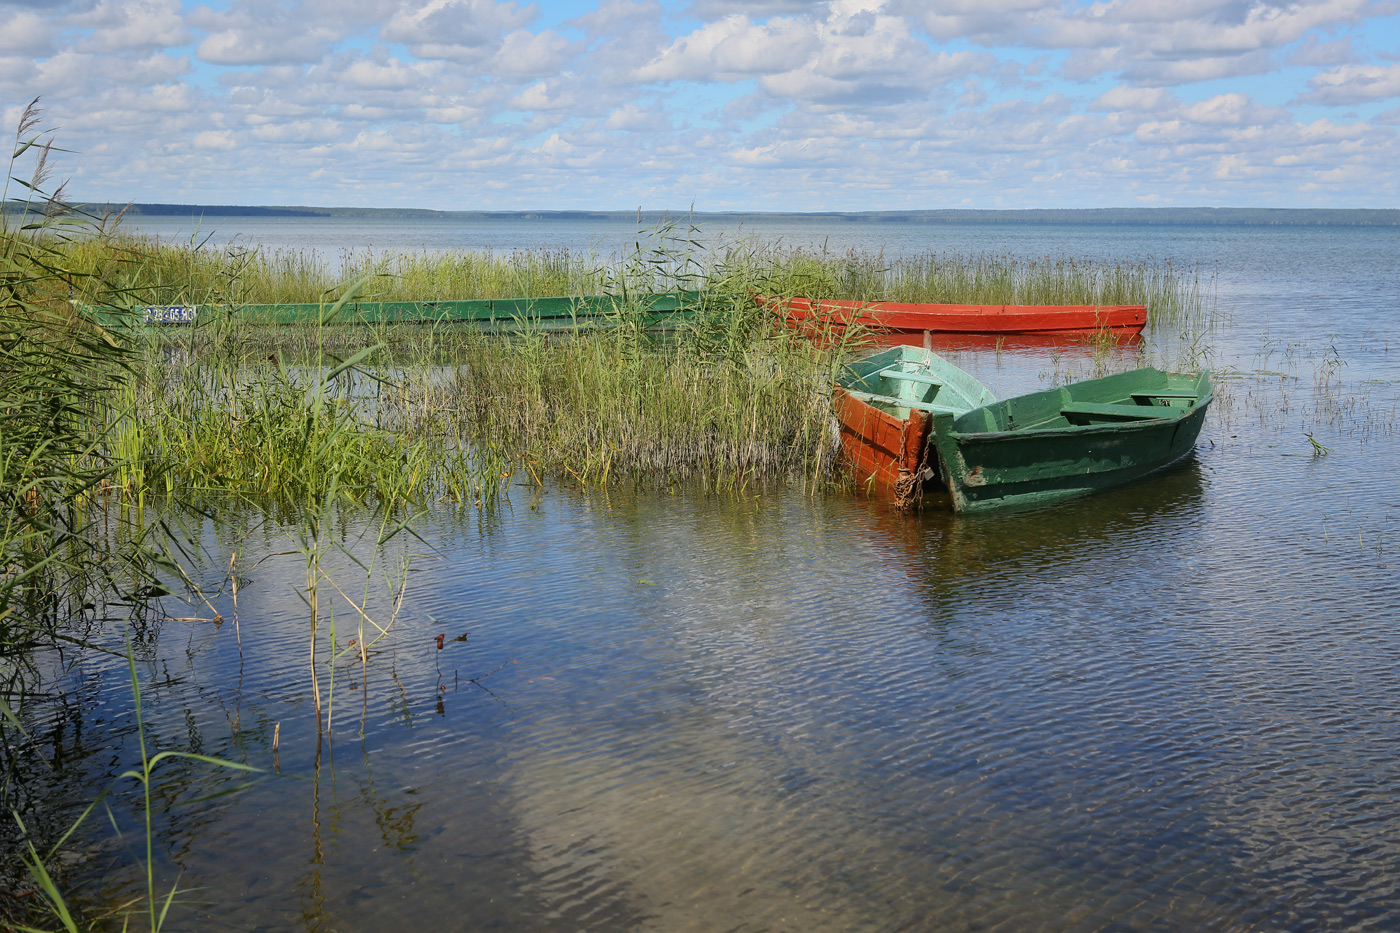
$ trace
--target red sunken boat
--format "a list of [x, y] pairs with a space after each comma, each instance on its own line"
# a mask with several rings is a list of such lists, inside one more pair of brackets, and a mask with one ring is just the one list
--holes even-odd
[[798, 328], [845, 327], [855, 323], [889, 333], [928, 333], [932, 335], [986, 335], [1016, 337], [1088, 337], [1106, 330], [1116, 337], [1141, 334], [1146, 322], [1146, 307], [1142, 305], [1097, 306], [1081, 305], [932, 304], [889, 302], [865, 302], [852, 300], [758, 297], [758, 301], [771, 309], [790, 325]]

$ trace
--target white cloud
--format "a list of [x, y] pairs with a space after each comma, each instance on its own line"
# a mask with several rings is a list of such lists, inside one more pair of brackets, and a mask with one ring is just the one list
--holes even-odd
[[824, 106], [893, 104], [926, 94], [937, 84], [962, 80], [971, 75], [992, 70], [996, 60], [986, 54], [933, 52], [926, 43], [912, 36], [904, 19], [886, 14], [858, 0], [840, 0], [824, 10], [822, 19], [775, 17], [762, 24], [736, 13], [681, 37], [635, 74], [639, 81], [735, 81], [758, 78], [761, 87], [773, 97], [805, 101]]
[[336, 4], [321, 0], [314, 0], [296, 5], [288, 5], [276, 0], [234, 0], [226, 11], [216, 11], [202, 5], [188, 14], [187, 22], [190, 27], [206, 31], [207, 35], [197, 46], [197, 57], [212, 64], [266, 66], [315, 63], [323, 58], [330, 44], [343, 38], [355, 28], [355, 14], [361, 11], [355, 3]]
[[187, 30], [179, 3], [175, 0], [132, 0], [128, 2], [116, 2], [112, 0], [101, 0], [93, 8], [73, 16], [70, 23], [92, 29], [94, 34], [82, 45], [93, 50], [107, 52], [116, 52], [124, 50], [147, 50], [183, 46], [192, 40], [192, 34]]
[[585, 34], [586, 59], [573, 66], [576, 71], [589, 73], [600, 87], [630, 89], [636, 84], [636, 71], [656, 59], [673, 41], [665, 28], [666, 11], [657, 0], [602, 0], [596, 9], [561, 24], [561, 28], [580, 30]]
[[527, 111], [559, 111], [573, 107], [577, 100], [571, 90], [561, 82], [540, 82], [525, 89], [511, 99], [510, 105], [513, 109]]
[[1280, 121], [1285, 115], [1283, 111], [1259, 106], [1247, 95], [1240, 93], [1231, 93], [1216, 96], [1184, 108], [1184, 116], [1192, 122], [1225, 126], [1258, 125]]
[[757, 75], [780, 73], [801, 67], [818, 48], [819, 38], [811, 25], [782, 17], [759, 25], [741, 14], [734, 14], [677, 40], [653, 61], [638, 71], [637, 78], [643, 81], [705, 80], [737, 80]]
[[315, 120], [296, 120], [254, 126], [248, 131], [253, 138], [261, 143], [296, 144], [319, 144], [340, 135], [341, 125], [334, 120], [324, 119]]
[[526, 30], [517, 30], [505, 36], [489, 66], [490, 72], [517, 77], [538, 77], [557, 73], [565, 68], [570, 59], [571, 43], [555, 32], [532, 33]]
[[[1274, 54], [1311, 35], [1316, 45], [1316, 31], [1358, 26], [1369, 17], [1389, 15], [1387, 5], [1370, 0], [1239, 0], [1223, 4], [1214, 0], [1102, 0], [1084, 5], [1067, 5], [1049, 0], [955, 0], [925, 5], [922, 0], [898, 0], [901, 10], [917, 20], [930, 35], [940, 40], [967, 39], [992, 47], [1014, 46], [1071, 52], [1066, 71], [1073, 80], [1088, 80], [1107, 73], [1120, 73], [1132, 81], [1150, 84], [1179, 84], [1271, 71], [1280, 65]], [[1314, 48], [1310, 54], [1339, 54], [1339, 47], [1320, 53]]]
[[429, 89], [442, 69], [435, 63], [406, 63], [395, 57], [381, 62], [364, 59], [357, 59], [339, 73], [344, 81], [357, 88], [371, 90]]
[[1303, 102], [1336, 106], [1343, 106], [1371, 102], [1400, 97], [1400, 64], [1386, 66], [1372, 65], [1344, 65], [1312, 76], [1308, 82], [1311, 90], [1300, 98]]
[[234, 150], [238, 145], [233, 134], [227, 130], [220, 131], [208, 130], [199, 133], [194, 136], [192, 143], [195, 148], [209, 150]]
[[313, 30], [305, 34], [279, 28], [239, 27], [223, 29], [211, 34], [197, 45], [197, 55], [204, 61], [219, 65], [261, 65], [316, 62], [322, 58], [327, 44], [332, 37], [325, 32]]
[[601, 125], [604, 130], [639, 132], [666, 130], [669, 126], [669, 121], [659, 113], [643, 108], [635, 103], [629, 103], [612, 111]]
[[585, 12], [569, 21], [568, 25], [584, 30], [591, 39], [623, 37], [636, 32], [640, 27], [649, 29], [662, 21], [665, 11], [659, 0], [601, 0], [594, 9]]
[[383, 41], [406, 44], [417, 57], [475, 61], [482, 59], [500, 47], [504, 33], [524, 27], [536, 17], [537, 9], [533, 3], [524, 8], [513, 2], [498, 3], [493, 0], [416, 0], [391, 17], [378, 34]]
[[1159, 112], [1172, 109], [1178, 104], [1171, 92], [1160, 88], [1139, 88], [1119, 86], [1102, 93], [1091, 105], [1091, 109], [1108, 111]]
[[719, 18], [738, 13], [757, 18], [762, 18], [776, 15], [805, 13], [827, 5], [826, 0], [693, 0], [687, 6], [686, 11], [688, 15], [704, 20]]
[[539, 151], [546, 155], [556, 158], [566, 158], [576, 151], [574, 146], [561, 138], [558, 134], [553, 134], [539, 147]]
[[46, 56], [52, 52], [52, 40], [58, 31], [58, 26], [52, 19], [30, 11], [13, 12], [0, 10], [0, 16], [5, 17], [4, 28], [0, 30], [0, 56], [12, 53], [36, 56]]
[[[1400, 113], [1400, 67], [1365, 30], [1385, 8], [1370, 0], [1179, 0], [1114, 0], [1069, 4], [1054, 0], [586, 0], [579, 16], [516, 0], [222, 0], [184, 12], [176, 0], [90, 0], [58, 7], [0, 2], [0, 101], [26, 101], [41, 93], [62, 145], [83, 152], [75, 180], [97, 197], [244, 203], [397, 203], [436, 206], [599, 206], [679, 196], [705, 207], [884, 207], [934, 201], [992, 206], [1141, 201], [1374, 203], [1378, 197], [1399, 197]], [[1223, 81], [1204, 95], [1171, 87], [1205, 80]], [[1245, 88], [1230, 77], [1261, 74]]]
[[1315, 34], [1309, 34], [1298, 48], [1293, 49], [1288, 55], [1287, 62], [1290, 66], [1301, 67], [1324, 67], [1352, 63], [1357, 59], [1350, 37], [1327, 42]]
[[455, 125], [462, 126], [473, 125], [479, 122], [483, 113], [481, 109], [462, 103], [455, 102], [439, 106], [429, 106], [424, 109], [424, 119], [433, 124]]
[[987, 44], [1020, 44], [1019, 36], [1032, 32], [1063, 10], [1063, 5], [1055, 0], [941, 0], [932, 4], [921, 0], [900, 0], [892, 9], [917, 20], [930, 35], [939, 40], [968, 39]]
[[1118, 71], [1126, 80], [1149, 85], [1178, 85], [1268, 73], [1277, 66], [1273, 57], [1265, 50], [1230, 56], [1189, 57], [1172, 60], [1143, 60], [1123, 61], [1121, 57], [1113, 59], [1108, 70]]
[[1219, 180], [1227, 180], [1245, 178], [1259, 173], [1260, 169], [1253, 164], [1246, 156], [1238, 154], [1225, 155], [1217, 160], [1211, 173], [1213, 177]]
[[1338, 123], [1326, 117], [1297, 127], [1300, 137], [1311, 143], [1324, 142], [1349, 142], [1361, 139], [1369, 132], [1367, 127], [1354, 123]]
[[95, 56], [71, 50], [62, 50], [56, 55], [35, 63], [32, 70], [34, 82], [42, 91], [45, 98], [79, 96], [86, 91], [91, 81], [96, 63]]
[[395, 134], [391, 134], [385, 131], [364, 131], [357, 135], [348, 147], [353, 150], [378, 154], [402, 151], [402, 142]]

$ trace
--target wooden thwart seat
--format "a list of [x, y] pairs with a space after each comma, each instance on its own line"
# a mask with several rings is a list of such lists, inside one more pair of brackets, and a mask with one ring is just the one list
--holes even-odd
[[1081, 419], [1138, 420], [1172, 417], [1180, 413], [1181, 409], [1145, 404], [1121, 404], [1078, 402], [1072, 402], [1061, 406], [1061, 413], [1072, 422]]
[[924, 373], [907, 372], [891, 367], [879, 371], [874, 375], [931, 385], [942, 385], [941, 380]]
[[1165, 402], [1169, 405], [1174, 401], [1181, 401], [1194, 402], [1198, 397], [1197, 393], [1188, 391], [1182, 392], [1164, 392], [1155, 392], [1132, 393], [1131, 398], [1140, 405], [1156, 405], [1158, 400]]

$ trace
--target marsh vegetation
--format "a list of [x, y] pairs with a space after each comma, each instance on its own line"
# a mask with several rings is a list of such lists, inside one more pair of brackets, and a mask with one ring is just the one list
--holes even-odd
[[149, 305], [193, 305], [232, 308], [248, 305], [327, 302], [340, 295], [349, 282], [364, 281], [361, 299], [379, 301], [430, 301], [596, 295], [640, 296], [677, 289], [700, 289], [720, 295], [754, 295], [937, 303], [1147, 305], [1150, 322], [1168, 324], [1199, 318], [1211, 310], [1213, 273], [1196, 265], [1149, 258], [1108, 263], [1070, 255], [1022, 256], [992, 253], [928, 252], [894, 256], [856, 250], [833, 253], [754, 242], [708, 242], [698, 228], [670, 222], [639, 232], [633, 249], [624, 257], [563, 249], [496, 252], [404, 252], [267, 249], [237, 245], [213, 247], [207, 239], [175, 242], [124, 234], [118, 222], [105, 234], [74, 239], [61, 245], [64, 267], [74, 273], [70, 296], [89, 300], [93, 287], [122, 289]]

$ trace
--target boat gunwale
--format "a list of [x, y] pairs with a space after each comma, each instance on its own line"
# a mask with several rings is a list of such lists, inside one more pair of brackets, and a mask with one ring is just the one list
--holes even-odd
[[[1027, 304], [1005, 303], [964, 303], [865, 301], [854, 299], [814, 299], [798, 297], [778, 297], [758, 296], [757, 300], [766, 305], [784, 305], [788, 309], [801, 312], [819, 311], [824, 307], [861, 311], [867, 310], [900, 313], [943, 313], [972, 312], [983, 314], [1056, 313], [1114, 311], [1147, 311], [1145, 304]], [[802, 302], [806, 307], [792, 307], [793, 302]]]

